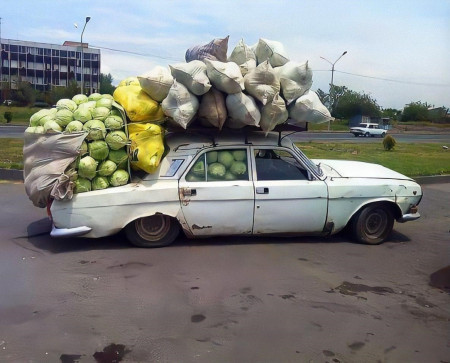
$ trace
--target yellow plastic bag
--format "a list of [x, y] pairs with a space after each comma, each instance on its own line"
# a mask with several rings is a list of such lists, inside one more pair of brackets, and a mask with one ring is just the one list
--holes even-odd
[[145, 171], [150, 174], [156, 171], [164, 154], [164, 130], [160, 125], [149, 123], [131, 123], [128, 125], [129, 139], [131, 140], [130, 153], [130, 163], [133, 169], [140, 169]]
[[130, 84], [117, 87], [113, 94], [114, 100], [120, 104], [125, 110], [130, 121], [164, 121], [164, 114], [160, 104], [150, 98], [146, 92], [138, 85], [131, 83]]

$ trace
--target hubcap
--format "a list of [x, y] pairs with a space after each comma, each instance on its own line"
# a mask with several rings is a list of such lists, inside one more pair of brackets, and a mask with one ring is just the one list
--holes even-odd
[[367, 219], [365, 225], [365, 227], [367, 234], [373, 237], [378, 237], [384, 232], [387, 221], [387, 217], [385, 213], [384, 212], [380, 210], [375, 210]]
[[168, 232], [170, 228], [170, 221], [169, 217], [161, 215], [156, 215], [148, 217], [142, 218], [136, 221], [136, 230], [139, 235], [144, 239], [148, 241], [157, 241], [164, 237]]

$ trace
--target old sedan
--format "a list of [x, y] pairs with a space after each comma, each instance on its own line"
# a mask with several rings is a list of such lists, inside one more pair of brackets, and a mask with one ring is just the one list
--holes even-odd
[[388, 238], [395, 222], [411, 221], [420, 217], [417, 206], [422, 198], [421, 187], [411, 178], [379, 165], [359, 162], [308, 159], [290, 139], [275, 133], [267, 135], [256, 133], [231, 133], [218, 136], [169, 133], [166, 138], [169, 151], [155, 174], [133, 173], [132, 183], [119, 187], [78, 194], [68, 201], [53, 201], [50, 210], [54, 225], [51, 233], [53, 237], [81, 236], [94, 238], [112, 235], [124, 229], [128, 240], [135, 245], [143, 247], [165, 246], [173, 243], [182, 230], [187, 237], [200, 237], [226, 235], [332, 235], [348, 227], [356, 241], [369, 244], [380, 244]]

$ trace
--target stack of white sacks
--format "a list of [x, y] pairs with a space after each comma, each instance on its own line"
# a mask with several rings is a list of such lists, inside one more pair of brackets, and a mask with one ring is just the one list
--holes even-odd
[[283, 46], [280, 42], [261, 39], [253, 46], [247, 46], [242, 39], [227, 58], [228, 37], [221, 39], [215, 39], [208, 44], [188, 49], [186, 53], [186, 63], [173, 64], [167, 68], [158, 66], [138, 78], [141, 87], [153, 100], [160, 102], [164, 113], [172, 123], [186, 129], [197, 119], [204, 126], [221, 129], [225, 127], [237, 129], [247, 126], [259, 127], [267, 133], [282, 123], [297, 124], [306, 122], [317, 123], [327, 122], [333, 119], [314, 91], [310, 90], [312, 83], [312, 72], [307, 62], [301, 63], [290, 61]]

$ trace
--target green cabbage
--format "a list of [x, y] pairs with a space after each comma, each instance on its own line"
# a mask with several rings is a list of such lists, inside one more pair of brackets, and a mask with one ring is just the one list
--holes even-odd
[[104, 139], [106, 135], [106, 129], [104, 123], [98, 120], [89, 120], [84, 124], [83, 129], [84, 130], [89, 132], [88, 136], [87, 137], [88, 140], [97, 140]]
[[86, 104], [82, 104], [74, 111], [73, 116], [74, 119], [79, 121], [83, 123], [88, 122], [86, 121], [92, 120], [92, 114], [91, 110], [88, 106], [84, 107], [81, 106]]
[[61, 99], [56, 103], [56, 107], [58, 110], [65, 109], [66, 109], [72, 112], [73, 112], [77, 109], [78, 105], [71, 99]]
[[101, 162], [99, 166], [98, 167], [98, 174], [101, 176], [108, 176], [112, 175], [117, 168], [117, 164], [110, 160], [106, 160], [102, 162]]
[[24, 132], [27, 133], [35, 133], [36, 127], [34, 126], [30, 126], [26, 128]]
[[68, 132], [78, 132], [83, 130], [83, 126], [82, 122], [75, 120], [73, 121], [72, 121], [66, 126], [65, 131]]
[[224, 178], [226, 180], [235, 180], [237, 179], [236, 175], [235, 175], [232, 173], [228, 171], [227, 171]]
[[96, 160], [99, 161], [105, 160], [108, 156], [109, 152], [109, 150], [108, 146], [106, 142], [102, 140], [98, 140], [88, 143], [88, 145], [89, 155]]
[[98, 93], [93, 93], [89, 95], [88, 98], [89, 101], [97, 101], [102, 98], [102, 95]]
[[93, 119], [98, 120], [104, 121], [109, 115], [110, 111], [107, 107], [97, 107], [93, 110], [92, 115]]
[[81, 193], [91, 191], [91, 181], [87, 179], [79, 177], [74, 181], [74, 193]]
[[240, 176], [244, 175], [247, 171], [247, 164], [241, 161], [234, 161], [231, 166], [229, 170], [229, 171], [235, 175]]
[[78, 106], [83, 103], [89, 102], [88, 101], [88, 97], [86, 95], [82, 94], [78, 94], [74, 96], [73, 95], [72, 99]]
[[233, 155], [228, 151], [221, 151], [219, 152], [218, 153], [218, 162], [222, 164], [227, 168], [229, 168], [234, 161]]
[[102, 94], [102, 96], [101, 94], [102, 98], [106, 98], [109, 99], [114, 100], [114, 99], [113, 95], [109, 94]]
[[244, 161], [246, 158], [246, 151], [244, 150], [233, 150], [232, 153], [234, 160], [239, 161]]
[[83, 156], [85, 157], [81, 158], [78, 164], [78, 173], [81, 178], [92, 179], [96, 176], [96, 171], [98, 163], [95, 159], [90, 156]]
[[109, 182], [107, 177], [103, 176], [96, 176], [92, 181], [92, 190], [98, 190], [105, 189], [109, 187]]
[[88, 154], [88, 147], [86, 141], [83, 141], [80, 147], [80, 156], [84, 156], [84, 155]]
[[190, 172], [186, 175], [186, 181], [193, 182], [200, 181], [204, 181], [205, 179], [204, 175], [202, 176], [198, 176]]
[[204, 176], [205, 174], [205, 168], [204, 161], [202, 160], [200, 160], [196, 162], [193, 167], [192, 170], [193, 173], [198, 176]]
[[62, 129], [60, 125], [54, 120], [49, 120], [43, 126], [46, 133], [50, 131], [50, 132], [53, 131], [62, 132]]
[[222, 164], [218, 162], [207, 165], [209, 166], [208, 167], [208, 176], [210, 176], [214, 178], [221, 179], [225, 176], [226, 172], [226, 167]]
[[73, 122], [73, 112], [68, 109], [62, 108], [58, 110], [55, 115], [55, 121], [64, 129], [72, 120]]
[[[40, 123], [40, 120], [50, 115], [53, 115], [53, 112], [49, 109], [42, 109], [37, 112], [33, 114], [30, 118], [30, 126], [41, 126], [44, 125]], [[44, 122], [49, 120], [53, 118], [54, 117], [49, 117], [51, 118], [47, 118]]]
[[117, 150], [110, 150], [108, 157], [108, 159], [112, 161], [116, 164], [118, 169], [128, 169], [128, 154], [125, 147], [121, 149]]
[[110, 132], [106, 135], [105, 140], [109, 147], [113, 150], [117, 150], [127, 145], [128, 139], [124, 131], [113, 131], [111, 132]]
[[42, 126], [36, 126], [35, 131], [36, 134], [44, 134], [45, 132], [45, 128]]
[[123, 170], [116, 170], [110, 177], [110, 184], [115, 187], [127, 184], [129, 177], [129, 175], [127, 171]]
[[110, 110], [112, 106], [113, 100], [113, 99], [103, 97], [96, 101], [96, 107], [105, 107], [109, 109]]
[[208, 152], [206, 155], [207, 164], [211, 164], [212, 163], [217, 162], [218, 158], [218, 153], [215, 151], [210, 151], [212, 152]]
[[106, 128], [112, 130], [120, 130], [125, 125], [121, 116], [113, 115], [110, 114], [105, 120], [104, 123]]
[[70, 163], [72, 164], [68, 166], [70, 167], [63, 173], [66, 174], [68, 176], [70, 181], [74, 181], [78, 179], [78, 173], [76, 169], [75, 170], [76, 165], [71, 165], [75, 163]]

